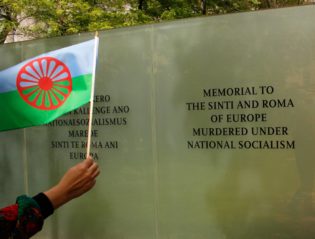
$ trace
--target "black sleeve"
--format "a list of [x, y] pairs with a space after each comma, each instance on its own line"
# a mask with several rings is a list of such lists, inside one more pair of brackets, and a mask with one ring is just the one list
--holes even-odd
[[53, 206], [51, 202], [48, 198], [44, 193], [40, 193], [33, 197], [33, 198], [38, 204], [40, 207], [42, 215], [44, 218], [45, 219], [52, 214], [53, 214], [54, 210]]

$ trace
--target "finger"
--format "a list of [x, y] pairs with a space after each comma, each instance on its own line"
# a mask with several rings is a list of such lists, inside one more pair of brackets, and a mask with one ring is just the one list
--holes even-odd
[[87, 184], [86, 185], [86, 191], [91, 190], [89, 189], [93, 188], [96, 183], [96, 180], [95, 179], [91, 181]]
[[88, 172], [93, 172], [98, 168], [98, 164], [95, 162], [93, 162], [88, 169], [90, 171]]
[[96, 163], [92, 165], [88, 170], [88, 171], [92, 178], [93, 178], [97, 177], [100, 173], [100, 171], [99, 167]]
[[92, 174], [92, 178], [94, 178], [94, 179], [100, 174], [100, 170], [98, 167], [97, 170]]
[[88, 156], [82, 163], [87, 167], [89, 168], [94, 162], [91, 156]]

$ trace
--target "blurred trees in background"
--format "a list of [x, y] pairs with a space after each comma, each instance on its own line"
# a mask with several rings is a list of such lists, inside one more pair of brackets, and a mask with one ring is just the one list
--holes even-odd
[[275, 8], [306, 4], [315, 0], [128, 0], [23, 0], [0, 0], [0, 43], [4, 43], [5, 40], [14, 41], [14, 37], [24, 36], [28, 39], [42, 37], [59, 36], [81, 32], [100, 30], [150, 23], [160, 22], [164, 20], [171, 20], [206, 15], [224, 14], [233, 12], [250, 11], [269, 8]]

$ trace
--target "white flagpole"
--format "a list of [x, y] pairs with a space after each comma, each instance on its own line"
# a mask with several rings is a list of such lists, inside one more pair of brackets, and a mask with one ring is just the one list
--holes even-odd
[[93, 114], [94, 96], [95, 82], [96, 68], [98, 52], [98, 48], [99, 42], [98, 32], [96, 32], [95, 35], [95, 41], [94, 52], [93, 67], [92, 78], [91, 95], [90, 100], [89, 119], [88, 133], [87, 146], [87, 156], [91, 155], [90, 154], [91, 137], [92, 123]]

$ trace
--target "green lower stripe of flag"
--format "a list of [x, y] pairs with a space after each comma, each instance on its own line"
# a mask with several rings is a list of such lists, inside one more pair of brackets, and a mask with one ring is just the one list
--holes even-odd
[[31, 106], [22, 99], [18, 91], [14, 91], [0, 94], [0, 110], [1, 114], [0, 119], [0, 131], [21, 128], [45, 124], [52, 121], [58, 117], [79, 107], [89, 102], [90, 100], [90, 96], [91, 82], [92, 74], [80, 76], [72, 79], [73, 84], [71, 94], [61, 107], [54, 110], [42, 110], [35, 108]]

